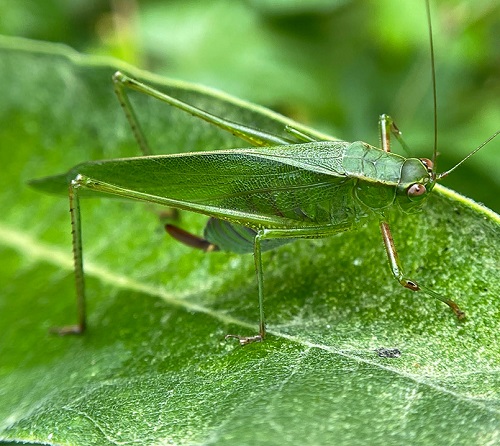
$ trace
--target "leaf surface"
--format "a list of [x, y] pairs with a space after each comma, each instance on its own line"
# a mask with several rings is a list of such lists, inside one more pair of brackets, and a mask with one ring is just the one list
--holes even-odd
[[[110, 199], [85, 200], [82, 207], [90, 331], [81, 337], [56, 337], [48, 333], [49, 327], [74, 322], [75, 312], [68, 200], [40, 193], [26, 186], [30, 179], [64, 172], [80, 162], [137, 155], [138, 150], [112, 90], [111, 75], [118, 68], [164, 89], [170, 94], [219, 115], [277, 133], [290, 121], [263, 109], [193, 85], [161, 79], [105, 59], [84, 57], [63, 47], [14, 39], [1, 39], [0, 174], [0, 327], [0, 440], [41, 444], [251, 444], [423, 444], [494, 444], [499, 438], [500, 284], [499, 216], [441, 187], [420, 215], [394, 215], [392, 227], [401, 258], [410, 276], [460, 304], [467, 314], [466, 322], [458, 322], [443, 304], [405, 291], [391, 278], [376, 223], [327, 240], [296, 242], [264, 255], [268, 340], [242, 348], [224, 340], [225, 333], [255, 334], [258, 320], [256, 284], [252, 257], [222, 253], [204, 254], [180, 245], [164, 235], [156, 207]], [[234, 137], [147, 97], [132, 96], [151, 146], [159, 153], [242, 147]], [[180, 226], [201, 234], [205, 217], [182, 213]], [[402, 354], [397, 358], [380, 357], [375, 349], [396, 347]]]

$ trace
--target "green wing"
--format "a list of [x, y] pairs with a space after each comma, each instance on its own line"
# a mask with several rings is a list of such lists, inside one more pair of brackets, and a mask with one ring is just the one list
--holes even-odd
[[[349, 143], [327, 142], [280, 146], [269, 148], [258, 148], [131, 158], [83, 163], [70, 170], [64, 177], [66, 185], [80, 174], [91, 179], [93, 183], [105, 183], [106, 187], [96, 187], [97, 191], [112, 193], [125, 197], [158, 202], [253, 226], [264, 224], [289, 225], [291, 221], [318, 224], [329, 223], [346, 204], [354, 181], [344, 175], [340, 168], [342, 153]], [[56, 184], [61, 182], [63, 175], [33, 181], [31, 185], [54, 192]]]

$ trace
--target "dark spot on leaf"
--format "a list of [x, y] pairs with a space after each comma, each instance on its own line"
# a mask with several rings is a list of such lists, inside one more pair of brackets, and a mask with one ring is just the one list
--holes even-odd
[[380, 348], [375, 350], [379, 357], [388, 358], [398, 358], [401, 356], [401, 352], [399, 349], [395, 348]]

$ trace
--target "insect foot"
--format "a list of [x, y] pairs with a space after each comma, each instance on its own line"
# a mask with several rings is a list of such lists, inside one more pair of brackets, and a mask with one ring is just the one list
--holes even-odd
[[466, 315], [464, 311], [461, 310], [455, 302], [451, 300], [447, 300], [445, 303], [450, 307], [456, 316], [458, 320], [462, 320], [461, 321], [466, 319]]
[[225, 336], [226, 341], [228, 339], [237, 339], [239, 342], [241, 346], [247, 345], [251, 343], [258, 342], [262, 342], [263, 338], [261, 335], [258, 335], [246, 337], [237, 335], [233, 335], [229, 334]]

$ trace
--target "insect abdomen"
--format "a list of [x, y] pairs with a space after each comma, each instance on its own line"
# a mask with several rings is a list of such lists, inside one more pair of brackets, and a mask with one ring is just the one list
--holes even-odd
[[[241, 254], [254, 252], [254, 242], [256, 231], [250, 228], [223, 220], [214, 218], [210, 218], [204, 230], [204, 238], [215, 245], [221, 250]], [[262, 244], [262, 251], [270, 250], [293, 241], [293, 239], [274, 239], [272, 240], [264, 240]]]

